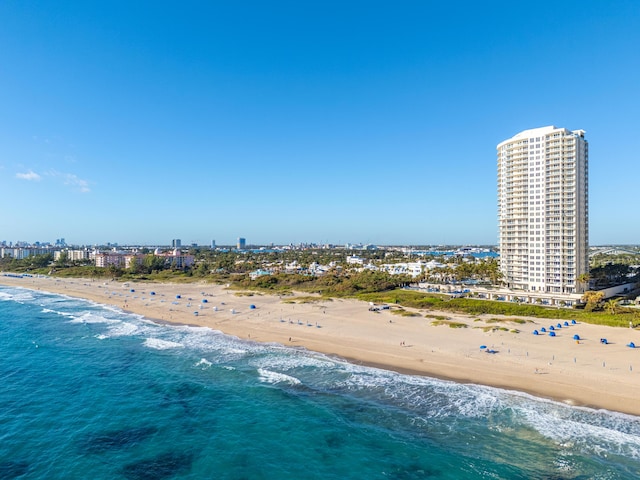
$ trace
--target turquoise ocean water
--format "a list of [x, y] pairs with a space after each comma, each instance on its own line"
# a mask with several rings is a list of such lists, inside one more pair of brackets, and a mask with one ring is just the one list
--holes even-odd
[[514, 392], [405, 375], [353, 365], [310, 352], [239, 340], [208, 329], [159, 325], [112, 308], [62, 296], [0, 286], [0, 479], [445, 479], [615, 479], [640, 477], [640, 418], [612, 412], [576, 408]]

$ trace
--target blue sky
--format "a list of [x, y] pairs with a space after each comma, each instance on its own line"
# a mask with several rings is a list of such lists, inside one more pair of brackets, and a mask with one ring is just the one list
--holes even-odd
[[636, 1], [529, 2], [497, 1], [400, 1], [91, 2], [83, 1], [46, 2], [9, 0], [0, 3], [0, 240], [51, 241], [61, 237], [74, 244], [118, 243], [165, 244], [178, 237], [184, 242], [233, 244], [240, 235], [253, 244], [311, 242], [401, 244], [497, 244], [496, 144], [525, 129], [549, 125], [586, 130], [590, 148], [590, 244], [640, 243], [637, 191], [640, 144], [640, 4]]

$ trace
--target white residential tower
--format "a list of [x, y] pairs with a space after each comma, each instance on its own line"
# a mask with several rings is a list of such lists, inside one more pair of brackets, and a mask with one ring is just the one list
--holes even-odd
[[588, 143], [585, 139], [583, 130], [570, 131], [566, 129], [550, 126], [523, 131], [497, 145], [500, 266], [504, 281], [509, 288], [533, 292], [574, 293], [580, 292], [584, 286], [576, 280], [580, 275], [588, 272]]

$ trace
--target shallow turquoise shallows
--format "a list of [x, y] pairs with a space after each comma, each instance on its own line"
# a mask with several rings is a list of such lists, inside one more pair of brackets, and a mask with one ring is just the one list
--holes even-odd
[[53, 294], [0, 287], [0, 479], [11, 479], [317, 479], [627, 479], [640, 477], [640, 418], [611, 412], [576, 408], [514, 392], [400, 374], [353, 365], [318, 354], [290, 348], [242, 341], [208, 329], [159, 325], [112, 308]]

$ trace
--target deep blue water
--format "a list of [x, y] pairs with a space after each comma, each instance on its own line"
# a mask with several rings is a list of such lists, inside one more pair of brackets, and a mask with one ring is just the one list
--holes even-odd
[[159, 325], [114, 309], [57, 295], [0, 287], [0, 479], [49, 479], [589, 479], [639, 478], [640, 474], [640, 418], [616, 413], [571, 407], [517, 393], [400, 374], [348, 364], [321, 355], [277, 345], [258, 344], [239, 340], [208, 329]]

